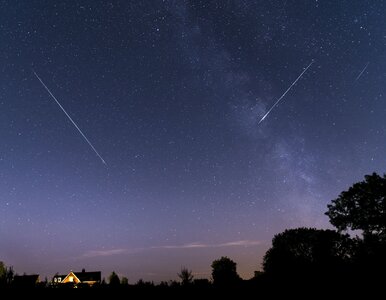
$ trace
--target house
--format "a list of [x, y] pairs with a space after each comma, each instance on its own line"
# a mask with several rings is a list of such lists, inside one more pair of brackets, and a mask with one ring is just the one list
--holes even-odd
[[82, 284], [87, 284], [91, 286], [97, 283], [101, 283], [101, 273], [100, 271], [94, 272], [86, 272], [84, 268], [81, 272], [75, 272], [71, 271], [69, 274], [65, 275], [55, 275], [53, 278], [53, 283], [56, 284], [75, 284], [73, 285]]
[[40, 282], [38, 273], [33, 275], [15, 275], [13, 279], [13, 285], [16, 287], [34, 287]]
[[53, 285], [54, 284], [58, 284], [62, 282], [63, 280], [67, 275], [61, 275], [55, 274], [52, 280]]

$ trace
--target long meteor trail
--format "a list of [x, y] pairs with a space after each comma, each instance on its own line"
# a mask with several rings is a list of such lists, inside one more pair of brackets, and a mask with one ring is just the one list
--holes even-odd
[[92, 149], [101, 160], [103, 164], [107, 165], [105, 161], [95, 148], [88, 139], [75, 122], [66, 111], [49, 89], [35, 71], [33, 71], [33, 72], [36, 77], [47, 91], [49, 94], [55, 101], [68, 118], [79, 132]]
[[311, 66], [314, 62], [314, 60], [312, 60], [310, 64], [306, 67], [296, 79], [288, 88], [281, 96], [272, 106], [260, 120], [258, 124], [260, 124], [269, 114], [278, 104], [285, 96], [290, 90], [297, 82], [303, 75]]

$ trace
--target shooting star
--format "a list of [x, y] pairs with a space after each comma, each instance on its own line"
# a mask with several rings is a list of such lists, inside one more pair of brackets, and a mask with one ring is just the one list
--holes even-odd
[[278, 104], [285, 96], [290, 90], [297, 82], [303, 75], [311, 66], [314, 62], [314, 60], [312, 60], [310, 64], [306, 67], [296, 79], [288, 88], [281, 96], [272, 106], [260, 120], [258, 123], [259, 124], [261, 123]]
[[367, 63], [363, 69], [359, 74], [355, 80], [354, 82], [355, 82], [360, 78], [367, 68], [369, 64], [369, 62], [367, 62]]
[[68, 118], [79, 132], [92, 149], [101, 160], [103, 164], [107, 165], [105, 161], [95, 148], [88, 139], [75, 122], [66, 111], [49, 89], [35, 71], [33, 71], [33, 72], [36, 77], [47, 91], [49, 94], [55, 101]]

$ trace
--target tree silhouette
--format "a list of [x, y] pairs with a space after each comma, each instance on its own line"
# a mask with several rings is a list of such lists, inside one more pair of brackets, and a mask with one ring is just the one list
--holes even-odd
[[6, 282], [6, 277], [7, 269], [4, 263], [5, 262], [0, 261], [0, 287], [5, 286]]
[[320, 230], [312, 228], [299, 228], [286, 230], [282, 233], [275, 235], [272, 242], [272, 247], [266, 252], [263, 262], [264, 271], [268, 274], [279, 276], [307, 276], [311, 274], [321, 275], [329, 272], [343, 270], [345, 266], [349, 263], [353, 253], [353, 242], [348, 235], [344, 235], [332, 230]]
[[111, 287], [115, 287], [120, 286], [120, 280], [118, 275], [113, 271], [109, 277], [109, 284]]
[[346, 191], [342, 192], [337, 199], [331, 201], [333, 203], [328, 205], [328, 211], [325, 213], [330, 219], [331, 224], [341, 231], [349, 229], [354, 230], [358, 229], [363, 231], [364, 236], [369, 235], [376, 235], [381, 239], [385, 240], [386, 234], [386, 174], [382, 177], [375, 173], [371, 175], [366, 175], [364, 181], [356, 183]]
[[12, 266], [8, 267], [3, 263], [5, 262], [0, 261], [0, 287], [9, 286], [11, 285], [14, 277], [15, 273]]
[[180, 273], [177, 274], [180, 279], [181, 279], [182, 283], [183, 286], [187, 286], [191, 284], [194, 276], [192, 275], [192, 271], [186, 268], [187, 267], [182, 267]]
[[128, 278], [126, 277], [122, 277], [121, 281], [121, 285], [126, 286], [128, 286], [129, 282], [128, 284]]
[[212, 268], [212, 276], [214, 285], [225, 287], [223, 286], [232, 286], [236, 284], [241, 280], [238, 274], [237, 273], [236, 268], [237, 264], [229, 258], [227, 257], [221, 257], [220, 259], [213, 261], [211, 266]]
[[328, 206], [328, 210], [325, 214], [330, 218], [330, 223], [336, 227], [339, 231], [350, 230], [361, 230], [363, 234], [362, 238], [356, 238], [356, 248], [354, 260], [354, 273], [365, 282], [374, 285], [377, 283], [383, 284], [384, 277], [378, 275], [383, 274], [386, 267], [386, 175], [381, 176], [376, 173], [369, 175], [365, 175], [365, 180], [354, 184], [346, 191], [342, 192], [337, 199], [333, 200]]
[[11, 266], [6, 269], [6, 283], [7, 285], [11, 285], [13, 281], [15, 274], [15, 270], [14, 272], [13, 266]]

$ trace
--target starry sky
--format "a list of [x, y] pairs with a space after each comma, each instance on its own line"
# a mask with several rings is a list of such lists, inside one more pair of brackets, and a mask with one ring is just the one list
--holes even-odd
[[[266, 1], [173, 1], [98, 1], [6, 0], [0, 3], [0, 259], [20, 273], [37, 273], [50, 278], [57, 272], [101, 270], [105, 278], [114, 270], [132, 283], [140, 278], [157, 281], [175, 279], [182, 265], [192, 269], [196, 278], [210, 277], [210, 263], [225, 254], [237, 262], [239, 275], [249, 279], [255, 270], [261, 269], [262, 258], [274, 235], [285, 229], [303, 226], [326, 228], [331, 227], [324, 213], [329, 202], [367, 173], [385, 171], [386, 123], [386, 4], [381, 1], [302, 1], [288, 0]], [[35, 71], [105, 161], [106, 166], [78, 131], [34, 74]], [[314, 62], [265, 119], [259, 124], [262, 117], [312, 61]]]

